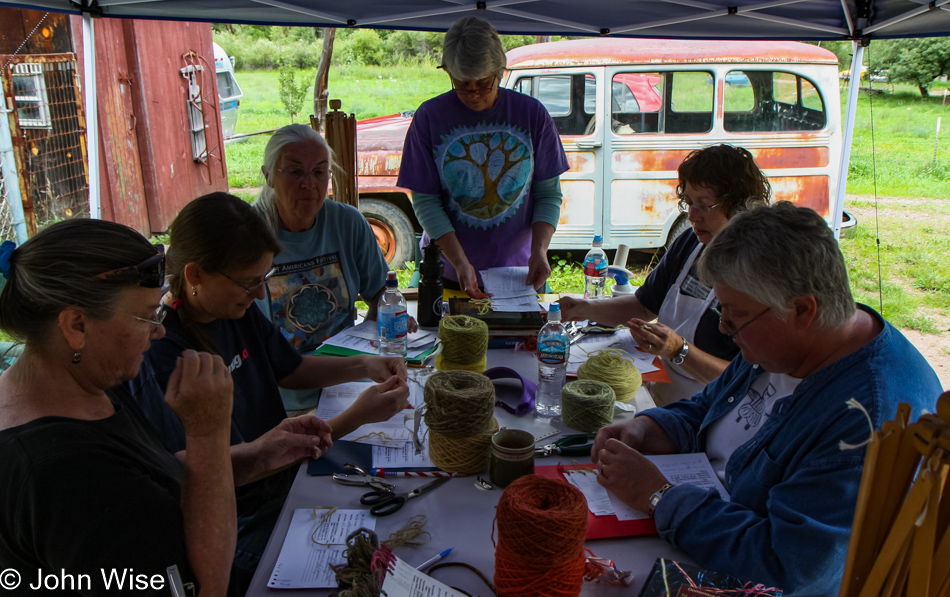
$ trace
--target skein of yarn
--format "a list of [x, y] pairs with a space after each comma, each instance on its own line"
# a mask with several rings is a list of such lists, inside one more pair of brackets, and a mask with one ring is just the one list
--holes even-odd
[[568, 382], [562, 389], [562, 421], [570, 428], [587, 433], [594, 433], [613, 422], [614, 406], [616, 395], [613, 389], [607, 384], [601, 381], [587, 379]]
[[478, 473], [486, 469], [491, 450], [491, 437], [498, 429], [498, 424], [493, 415], [495, 400], [495, 387], [489, 379], [477, 373], [461, 370], [434, 372], [426, 382], [424, 393], [426, 409], [424, 417], [429, 430], [429, 456], [434, 465], [447, 472]]
[[488, 327], [485, 322], [473, 317], [461, 315], [443, 317], [439, 324], [438, 338], [442, 341], [442, 352], [435, 357], [435, 365], [437, 370], [463, 370], [481, 373], [485, 371], [488, 342]]
[[585, 570], [584, 540], [587, 530], [587, 503], [581, 491], [567, 483], [535, 475], [528, 475], [518, 479], [505, 489], [496, 508], [497, 539], [495, 557], [495, 583], [499, 597], [562, 597], [577, 596], [580, 592]]
[[609, 385], [615, 392], [617, 401], [626, 402], [633, 398], [642, 384], [642, 379], [641, 375], [632, 362], [622, 356], [622, 351], [615, 349], [604, 349], [592, 353], [586, 362], [581, 364], [577, 373], [578, 379], [583, 379], [601, 381]]

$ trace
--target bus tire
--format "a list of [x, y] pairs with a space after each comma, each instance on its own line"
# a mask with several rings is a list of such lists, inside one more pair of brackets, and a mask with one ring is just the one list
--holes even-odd
[[415, 256], [415, 232], [411, 221], [408, 216], [395, 205], [379, 199], [361, 199], [359, 203], [359, 209], [369, 223], [376, 238], [378, 244], [391, 269], [398, 270], [405, 268], [405, 262], [414, 262]]
[[668, 251], [674, 242], [682, 233], [691, 228], [691, 225], [686, 217], [681, 217], [672, 226], [666, 243], [664, 248]]

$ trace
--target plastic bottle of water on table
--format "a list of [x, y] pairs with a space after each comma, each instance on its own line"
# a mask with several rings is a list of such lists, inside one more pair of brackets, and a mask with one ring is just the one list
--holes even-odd
[[407, 351], [407, 336], [408, 320], [407, 305], [405, 299], [398, 289], [398, 280], [395, 272], [391, 271], [387, 273], [386, 290], [379, 300], [378, 309], [379, 355], [405, 356]]
[[592, 247], [585, 257], [584, 264], [585, 287], [584, 294], [584, 299], [591, 299], [604, 298], [606, 295], [606, 280], [608, 265], [607, 257], [602, 247], [602, 236], [596, 235], [593, 240]]
[[561, 392], [565, 379], [570, 346], [568, 336], [565, 328], [561, 321], [560, 306], [555, 303], [550, 306], [547, 322], [538, 334], [538, 350], [539, 380], [535, 403], [538, 414], [546, 416], [552, 416], [561, 414]]

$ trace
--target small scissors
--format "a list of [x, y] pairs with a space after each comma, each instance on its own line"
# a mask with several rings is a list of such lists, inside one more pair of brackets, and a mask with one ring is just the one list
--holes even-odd
[[451, 479], [451, 477], [440, 477], [407, 493], [401, 494], [396, 494], [390, 490], [383, 490], [377, 489], [364, 494], [360, 499], [361, 504], [371, 506], [370, 511], [371, 514], [378, 517], [390, 515], [400, 510], [407, 500], [420, 496], [438, 487]]
[[535, 456], [544, 457], [555, 455], [568, 456], [589, 456], [593, 447], [593, 440], [586, 434], [573, 434], [560, 438], [553, 443], [535, 448]]

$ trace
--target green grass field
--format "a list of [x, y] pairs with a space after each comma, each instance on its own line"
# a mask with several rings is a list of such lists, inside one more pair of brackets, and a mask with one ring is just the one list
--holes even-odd
[[[936, 120], [950, 114], [950, 108], [941, 101], [945, 83], [934, 83], [930, 98], [922, 98], [911, 85], [887, 86], [887, 93], [870, 98], [863, 92], [859, 100], [847, 193], [862, 196], [845, 206], [858, 216], [860, 227], [855, 238], [841, 240], [856, 298], [878, 308], [879, 300], [873, 169], [876, 165], [878, 196], [889, 197], [878, 202], [885, 315], [899, 327], [933, 333], [941, 330], [942, 315], [950, 313], [950, 225], [950, 215], [950, 129], [935, 146]], [[404, 67], [354, 67], [330, 69], [330, 97], [342, 99], [344, 109], [362, 119], [414, 109], [426, 99], [450, 88], [446, 74], [431, 67], [408, 66]], [[244, 92], [237, 132], [245, 133], [271, 129], [290, 123], [277, 97], [277, 72], [237, 72], [237, 78]], [[267, 137], [263, 135], [226, 147], [230, 184], [245, 200], [252, 200], [260, 183], [259, 167]], [[552, 254], [551, 286], [558, 292], [583, 292], [583, 277], [578, 265], [584, 254]], [[638, 275], [633, 284], [640, 284], [656, 261], [637, 253], [627, 266]], [[748, 101], [737, 87], [729, 99], [737, 107]], [[703, 110], [707, 101], [701, 92], [697, 101], [696, 108]], [[840, 98], [843, 110], [848, 88], [842, 86]], [[694, 82], [697, 89], [706, 85], [700, 76]], [[676, 105], [691, 107], [685, 97]], [[874, 151], [872, 147], [872, 110]]]

